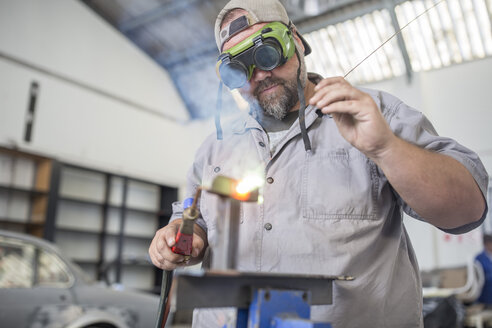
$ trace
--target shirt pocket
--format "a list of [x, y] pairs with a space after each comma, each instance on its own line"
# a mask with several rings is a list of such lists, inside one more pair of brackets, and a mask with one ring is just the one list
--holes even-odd
[[355, 148], [343, 149], [320, 151], [306, 154], [303, 172], [301, 199], [302, 205], [302, 215], [304, 219], [350, 219], [373, 220], [377, 218], [376, 211], [378, 183], [376, 165]]

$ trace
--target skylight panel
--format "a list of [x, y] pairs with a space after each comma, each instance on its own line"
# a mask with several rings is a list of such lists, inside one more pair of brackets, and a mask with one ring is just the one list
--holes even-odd
[[[378, 32], [379, 39], [373, 41], [378, 43], [374, 46], [374, 50], [394, 35], [395, 31], [393, 27], [389, 13], [388, 10], [376, 11], [371, 15], [366, 15], [362, 17], [373, 21], [374, 25]], [[402, 56], [398, 46], [396, 38], [393, 38], [391, 42], [386, 43], [382, 48], [378, 50], [375, 54], [379, 54], [381, 50], [386, 53], [386, 57], [389, 62], [393, 72], [393, 76], [398, 76], [403, 75], [405, 70]]]
[[432, 34], [436, 49], [439, 55], [442, 65], [448, 66], [452, 63], [451, 52], [451, 43], [448, 34], [445, 30], [444, 23], [443, 19], [439, 11], [440, 8], [437, 7], [431, 8], [433, 5], [435, 4], [435, 0], [427, 0], [425, 3], [427, 8], [431, 9], [427, 13], [428, 19], [432, 30]]
[[[401, 32], [412, 70], [417, 72], [439, 68], [492, 55], [491, 17], [492, 0], [409, 0], [394, 7], [399, 26], [404, 28]], [[382, 44], [395, 34], [390, 13], [387, 9], [380, 9], [306, 34], [307, 39], [313, 47], [313, 55], [306, 57], [307, 66], [315, 68], [325, 76], [345, 76], [352, 68], [357, 67], [347, 78], [351, 83], [367, 83], [405, 74], [405, 62], [396, 36], [379, 49], [359, 66], [356, 66]]]
[[[357, 27], [359, 35], [361, 35], [362, 40], [364, 45], [364, 54], [369, 54], [380, 45], [383, 41], [376, 28], [374, 23], [368, 22], [368, 18], [369, 14], [355, 19], [355, 23]], [[380, 80], [384, 78], [388, 78], [393, 76], [393, 72], [387, 57], [388, 54], [385, 47], [383, 47], [380, 52], [376, 52], [373, 57], [375, 62], [378, 64], [377, 69], [375, 75], [376, 80]], [[372, 67], [376, 67], [375, 63]], [[370, 38], [372, 34], [374, 37]]]
[[450, 49], [452, 56], [453, 62], [458, 63], [462, 62], [464, 57], [462, 48], [456, 36], [456, 27], [452, 19], [447, 3], [444, 2], [435, 7], [440, 14], [440, 16], [443, 20], [443, 28], [450, 45]]
[[456, 37], [462, 51], [463, 58], [466, 60], [471, 60], [472, 58], [471, 46], [467, 28], [466, 27], [463, 15], [459, 1], [462, 0], [448, 0], [448, 5], [450, 14], [454, 23], [456, 27]]
[[[411, 24], [401, 31], [402, 35], [405, 41], [407, 51], [411, 62], [412, 70], [418, 72], [424, 68], [422, 62], [428, 58], [425, 53], [422, 52], [423, 48], [419, 47], [418, 32], [413, 32], [417, 27]], [[401, 5], [396, 7], [395, 10], [400, 26], [405, 26], [409, 22], [411, 13], [408, 12], [412, 9], [410, 3], [406, 2]]]
[[[421, 34], [423, 39], [422, 46], [426, 48], [426, 53], [429, 57], [430, 68], [440, 68], [442, 64], [437, 48], [434, 38], [435, 33], [430, 22], [430, 16], [427, 14], [432, 10], [431, 8], [428, 12], [417, 19], [416, 24], [418, 21], [419, 31]], [[431, 7], [426, 6], [426, 1], [417, 1], [413, 3], [414, 17], [424, 12]]]
[[[312, 68], [319, 69], [322, 76], [343, 76], [355, 67], [384, 42], [395, 32], [391, 23], [391, 19], [386, 10], [382, 10], [363, 15], [340, 23], [328, 26], [316, 31], [304, 35], [313, 48], [313, 54], [306, 57], [306, 62], [308, 69]], [[346, 77], [352, 83], [366, 83], [393, 77], [404, 73], [404, 66], [402, 57], [398, 50], [396, 38], [377, 51]]]
[[492, 55], [492, 28], [491, 26], [492, 12], [489, 13], [489, 10], [492, 6], [487, 6], [487, 1], [476, 0], [473, 1], [475, 14], [477, 21], [479, 31], [480, 31], [483, 42], [485, 54], [488, 55]]
[[472, 50], [474, 57], [482, 58], [485, 57], [484, 44], [484, 37], [483, 32], [479, 28], [478, 22], [478, 18], [476, 14], [474, 2], [470, 0], [465, 0], [460, 4], [464, 14], [466, 24], [469, 32]]
[[492, 43], [490, 29], [490, 4], [484, 0], [448, 0], [444, 1], [434, 0], [415, 0], [404, 2], [395, 8], [399, 23], [403, 26], [414, 17], [431, 7], [428, 12], [406, 28], [402, 33], [406, 43], [412, 67], [416, 71], [440, 67], [484, 57], [492, 54]]
[[[364, 51], [363, 46], [360, 38], [355, 31], [353, 24], [353, 20], [349, 20], [339, 25], [344, 29], [343, 34], [350, 51], [348, 55], [351, 60], [351, 68], [356, 66], [358, 62], [364, 58]], [[363, 77], [364, 81], [369, 81], [373, 80], [373, 74], [370, 63], [366, 65], [359, 67]]]
[[473, 1], [474, 6], [475, 14], [477, 18], [478, 27], [483, 39], [484, 48], [486, 55], [492, 55], [492, 29], [491, 25], [492, 17], [492, 0], [487, 1], [477, 0]]

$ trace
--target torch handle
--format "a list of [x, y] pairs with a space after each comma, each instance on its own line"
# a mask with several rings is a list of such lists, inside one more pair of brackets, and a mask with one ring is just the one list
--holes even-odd
[[171, 249], [174, 253], [184, 255], [185, 257], [185, 261], [188, 260], [191, 255], [192, 251], [193, 234], [194, 224], [194, 220], [186, 219], [188, 218], [184, 218], [181, 224], [178, 232], [175, 239], [175, 245]]
[[[196, 196], [192, 204], [188, 207], [184, 209], [182, 222], [181, 224], [175, 240], [175, 245], [171, 249], [174, 253], [184, 255], [186, 261], [190, 259], [192, 251], [193, 236], [194, 228], [194, 220], [198, 217], [199, 213], [196, 207]], [[197, 192], [197, 197], [199, 194]]]

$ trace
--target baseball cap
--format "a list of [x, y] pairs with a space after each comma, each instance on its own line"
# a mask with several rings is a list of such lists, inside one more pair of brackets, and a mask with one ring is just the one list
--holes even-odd
[[[294, 26], [290, 20], [284, 6], [277, 0], [230, 0], [220, 12], [217, 17], [214, 30], [216, 43], [219, 51], [222, 51], [223, 44], [233, 35], [246, 27], [262, 22], [281, 22], [287, 26]], [[248, 12], [246, 23], [246, 25], [241, 28], [230, 28], [232, 24], [225, 26], [221, 31], [220, 26], [225, 15], [233, 9], [242, 9]], [[301, 40], [305, 49], [304, 54], [307, 55], [311, 52], [311, 48], [307, 42], [300, 33], [296, 33]]]

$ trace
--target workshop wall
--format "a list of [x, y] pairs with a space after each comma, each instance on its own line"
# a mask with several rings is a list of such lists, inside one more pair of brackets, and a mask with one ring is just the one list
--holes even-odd
[[[492, 120], [492, 93], [490, 89], [492, 82], [492, 57], [432, 71], [415, 73], [412, 83], [408, 84], [404, 77], [373, 84], [366, 86], [373, 88], [384, 90], [392, 93], [410, 105], [423, 112], [431, 121], [439, 134], [451, 137], [475, 151], [479, 154], [489, 174], [492, 172], [492, 130], [489, 125]], [[469, 261], [482, 249], [481, 228], [475, 230], [464, 235], [454, 236], [444, 233], [428, 224], [406, 217], [405, 225], [415, 248], [421, 269], [426, 270], [464, 265]]]
[[[19, 1], [8, 1], [0, 0], [0, 144], [53, 156], [64, 161], [143, 178], [171, 185], [181, 185], [196, 148], [212, 126], [203, 122], [187, 123], [188, 115], [185, 107], [171, 80], [166, 72], [93, 12], [79, 1], [54, 0], [46, 1], [29, 0]], [[39, 88], [31, 142], [24, 141], [30, 85], [34, 81], [39, 84]]]

